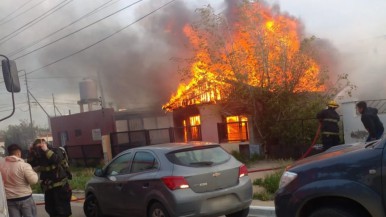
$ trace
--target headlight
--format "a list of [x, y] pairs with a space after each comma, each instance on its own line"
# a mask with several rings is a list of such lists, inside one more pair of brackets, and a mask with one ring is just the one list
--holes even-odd
[[286, 171], [286, 173], [285, 171], [281, 177], [279, 185], [279, 188], [283, 188], [284, 187], [294, 180], [297, 176], [297, 174], [292, 172]]

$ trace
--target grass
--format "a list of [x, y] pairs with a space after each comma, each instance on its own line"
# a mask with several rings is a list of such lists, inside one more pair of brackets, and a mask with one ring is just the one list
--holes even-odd
[[[71, 188], [74, 190], [84, 190], [86, 182], [93, 176], [94, 168], [78, 167], [71, 167], [72, 179], [69, 183], [70, 183]], [[41, 184], [36, 184], [32, 186], [33, 193], [42, 193], [42, 191], [40, 185]]]
[[279, 186], [280, 179], [283, 172], [283, 170], [280, 170], [266, 176], [262, 179], [256, 179], [253, 181], [253, 185], [256, 185], [262, 187], [262, 190], [258, 192], [253, 194], [254, 199], [258, 199], [264, 201], [272, 200], [274, 199], [274, 195]]
[[[285, 169], [281, 169], [271, 174], [269, 174], [263, 178], [256, 179], [253, 181], [253, 185], [259, 186], [261, 188], [256, 192], [254, 193], [253, 198], [265, 201], [273, 200], [274, 199], [274, 195], [277, 190], [279, 186], [280, 179]], [[249, 158], [248, 157], [241, 154], [237, 151], [232, 151], [231, 154], [238, 160], [248, 166], [261, 160], [265, 158], [259, 155], [254, 155]], [[284, 167], [292, 163], [292, 160], [278, 160], [279, 164], [280, 164]]]

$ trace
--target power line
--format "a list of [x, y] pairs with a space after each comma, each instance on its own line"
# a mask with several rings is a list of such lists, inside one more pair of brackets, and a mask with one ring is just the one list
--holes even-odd
[[[0, 37], [0, 41], [3, 41], [0, 43], [0, 47], [2, 45], [9, 40], [13, 38], [20, 33], [24, 31], [47, 17], [53, 13], [57, 11], [73, 1], [74, 0], [63, 0], [63, 1], [56, 5], [52, 8], [42, 14], [34, 19], [28, 22], [12, 32], [5, 36], [1, 38]], [[7, 39], [5, 38], [10, 37]], [[13, 36], [11, 37], [8, 36]]]
[[87, 28], [97, 23], [122, 11], [126, 9], [131, 7], [136, 4], [143, 1], [144, 0], [139, 0], [121, 9], [98, 20], [77, 30], [66, 35], [51, 42], [38, 48], [31, 51], [25, 54], [15, 58], [14, 60], [15, 60], [19, 59], [28, 55], [44, 48], [61, 40], [70, 36]]
[[4, 21], [2, 20], [4, 20], [10, 17], [11, 16], [26, 5], [31, 1], [29, 0], [26, 1], [26, 2], [17, 8], [17, 9], [3, 17], [4, 18], [0, 19], [0, 23]]
[[82, 52], [98, 44], [119, 33], [125, 29], [136, 23], [149, 16], [153, 14], [159, 10], [174, 2], [177, 0], [172, 0], [170, 1], [156, 9], [145, 15], [141, 17], [133, 22], [118, 30], [113, 33], [86, 47], [76, 52], [66, 56], [62, 58], [48, 64], [36, 69], [29, 72], [26, 74], [30, 74], [34, 72], [35, 72], [52, 65], [63, 60]]
[[[82, 16], [79, 18], [57, 30], [38, 40], [31, 43], [31, 44], [17, 50], [11, 51], [9, 55], [7, 56], [13, 56], [31, 47], [48, 38], [53, 35], [70, 26], [91, 15], [94, 14], [104, 8], [108, 6], [105, 6], [114, 0], [111, 0], [107, 2], [96, 8], [83, 16]], [[121, 0], [119, 0], [115, 2], [111, 4], [113, 4], [119, 1]]]
[[1, 23], [0, 22], [0, 26], [5, 24], [14, 19], [18, 17], [32, 9], [36, 7], [40, 4], [41, 4], [46, 1], [48, 0], [44, 0], [42, 1], [41, 1], [29, 8], [16, 16], [12, 18]]

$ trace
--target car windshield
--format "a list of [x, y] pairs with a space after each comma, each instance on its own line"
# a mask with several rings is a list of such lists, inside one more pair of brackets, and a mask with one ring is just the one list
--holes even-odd
[[196, 149], [198, 148], [187, 149], [176, 151], [168, 154], [167, 156], [170, 161], [175, 164], [192, 167], [197, 167], [210, 166], [220, 164], [225, 162], [229, 160], [230, 156], [227, 152], [218, 146], [214, 147], [206, 148], [202, 148]]

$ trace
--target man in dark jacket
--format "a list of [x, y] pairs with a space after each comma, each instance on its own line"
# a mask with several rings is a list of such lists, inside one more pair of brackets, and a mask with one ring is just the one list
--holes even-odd
[[338, 123], [340, 119], [340, 117], [336, 110], [339, 106], [335, 101], [330, 101], [327, 106], [329, 106], [325, 109], [319, 112], [316, 117], [319, 119], [321, 126], [322, 141], [323, 147], [323, 151], [324, 151], [333, 146], [339, 145], [340, 143], [339, 132], [339, 128]]
[[361, 115], [361, 120], [364, 126], [368, 132], [369, 133], [368, 137], [366, 141], [367, 142], [380, 139], [383, 135], [384, 129], [383, 125], [378, 116], [378, 110], [375, 108], [369, 107], [368, 108], [366, 102], [362, 101], [361, 101], [356, 104], [357, 110]]
[[63, 165], [66, 159], [62, 151], [58, 148], [48, 148], [46, 141], [43, 139], [36, 139], [33, 144], [30, 151], [28, 159], [28, 163], [29, 163], [40, 172], [40, 182], [42, 190], [44, 191], [45, 207], [46, 212], [48, 213], [50, 217], [68, 217], [72, 215], [71, 208], [71, 201], [72, 191], [69, 185], [68, 180], [70, 178], [68, 172]]

